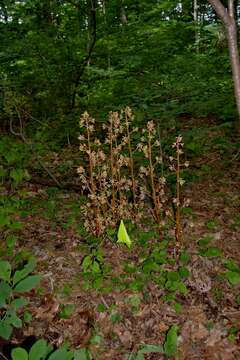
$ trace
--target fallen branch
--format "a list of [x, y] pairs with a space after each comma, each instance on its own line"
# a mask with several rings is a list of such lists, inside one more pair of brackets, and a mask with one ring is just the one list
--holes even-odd
[[62, 190], [66, 190], [73, 191], [78, 193], [82, 193], [82, 190], [81, 185], [75, 184], [77, 183], [65, 182], [61, 182], [61, 186], [58, 186], [53, 180], [44, 178], [40, 176], [33, 174], [31, 174], [31, 179], [26, 182], [30, 183], [37, 184], [48, 187], [56, 187]]

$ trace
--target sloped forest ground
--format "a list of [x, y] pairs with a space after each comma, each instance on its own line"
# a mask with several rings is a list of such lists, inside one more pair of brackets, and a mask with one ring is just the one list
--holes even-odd
[[[17, 232], [19, 237], [16, 253], [26, 259], [31, 253], [37, 258], [37, 271], [43, 275], [40, 289], [30, 293], [31, 300], [28, 309], [33, 315], [33, 322], [14, 333], [13, 342], [20, 342], [28, 336], [43, 337], [56, 346], [66, 342], [75, 348], [84, 347], [89, 349], [94, 360], [134, 359], [142, 345], [163, 345], [166, 340], [166, 334], [173, 325], [177, 325], [179, 359], [231, 360], [240, 358], [240, 255], [240, 174], [239, 170], [240, 160], [239, 145], [227, 125], [219, 126], [214, 120], [183, 118], [178, 121], [178, 130], [183, 136], [190, 167], [183, 192], [191, 202], [182, 217], [182, 245], [184, 249], [177, 265], [173, 255], [174, 229], [166, 229], [165, 239], [162, 243], [146, 224], [137, 229], [128, 228], [134, 244], [131, 250], [117, 244], [111, 236], [98, 243], [89, 240], [84, 231], [80, 208], [84, 196], [76, 190], [78, 182], [76, 170], [79, 154], [77, 149], [64, 149], [59, 153], [49, 154], [44, 160], [54, 172], [59, 171], [59, 176], [65, 177], [76, 185], [76, 189], [61, 190], [40, 183], [39, 178], [46, 178], [46, 174], [32, 174], [32, 179], [23, 183], [19, 191], [21, 198], [18, 220], [23, 223], [23, 228]], [[181, 280], [184, 285], [175, 290], [166, 285], [167, 280]], [[145, 355], [145, 359], [167, 359], [167, 355], [153, 352]], [[88, 266], [84, 260], [87, 256], [89, 260]], [[3, 184], [2, 192], [8, 193]]]

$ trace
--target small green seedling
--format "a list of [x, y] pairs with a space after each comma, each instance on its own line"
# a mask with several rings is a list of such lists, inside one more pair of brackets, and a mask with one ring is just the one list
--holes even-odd
[[67, 319], [70, 318], [73, 313], [75, 309], [75, 305], [73, 304], [67, 304], [65, 305], [61, 305], [61, 310], [59, 314], [59, 317], [63, 319]]
[[22, 293], [27, 292], [35, 288], [41, 279], [41, 275], [30, 275], [35, 267], [35, 262], [31, 260], [20, 270], [13, 272], [11, 265], [8, 261], [3, 261], [3, 259], [0, 263], [0, 322], [0, 337], [7, 340], [10, 338], [13, 330], [13, 327], [18, 328], [22, 328], [22, 320], [18, 317], [17, 313], [19, 309], [27, 305], [28, 301], [26, 297], [19, 295]]
[[63, 347], [61, 347], [54, 351], [52, 346], [47, 343], [44, 339], [40, 339], [33, 345], [28, 353], [24, 348], [18, 347], [12, 350], [11, 355], [11, 360], [47, 360], [45, 359], [52, 360], [92, 360], [92, 356], [88, 350], [89, 349], [83, 348], [73, 351], [69, 351]]

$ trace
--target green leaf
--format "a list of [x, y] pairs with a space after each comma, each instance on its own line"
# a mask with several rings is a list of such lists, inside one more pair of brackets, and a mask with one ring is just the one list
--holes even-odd
[[91, 268], [92, 272], [95, 273], [95, 274], [100, 272], [101, 271], [99, 263], [97, 261], [93, 261]]
[[13, 285], [16, 285], [19, 281], [23, 279], [33, 271], [35, 267], [35, 262], [31, 260], [26, 264], [22, 270], [19, 270], [14, 273], [13, 280]]
[[240, 269], [232, 259], [227, 259], [229, 260], [226, 260], [225, 264], [224, 264], [227, 269], [235, 272], [240, 272]]
[[22, 348], [18, 347], [18, 348], [13, 349], [11, 353], [12, 360], [28, 360], [28, 354], [26, 350]]
[[159, 345], [149, 345], [147, 344], [145, 345], [140, 349], [138, 353], [144, 354], [153, 353], [163, 353], [164, 351], [163, 346]]
[[164, 344], [164, 351], [167, 356], [172, 356], [176, 354], [177, 350], [177, 332], [178, 328], [176, 325], [172, 325], [170, 329], [167, 333], [166, 338], [166, 340]]
[[73, 360], [74, 353], [71, 351], [70, 350], [67, 354], [67, 356], [66, 360]]
[[[128, 360], [136, 360], [137, 356], [135, 353], [131, 353], [127, 359]], [[141, 360], [143, 359], [144, 360], [144, 355], [140, 354], [140, 356], [143, 357], [139, 359]]]
[[105, 305], [101, 303], [97, 306], [97, 311], [101, 313], [106, 311], [107, 309]]
[[66, 304], [63, 308], [63, 309], [59, 314], [60, 318], [62, 318], [66, 319], [70, 317], [73, 313], [75, 309], [75, 305], [73, 304]]
[[168, 280], [165, 284], [165, 288], [172, 291], [178, 291], [183, 294], [187, 294], [188, 291], [186, 286], [183, 282], [179, 281], [174, 281]]
[[176, 313], [179, 314], [182, 312], [182, 305], [179, 303], [174, 303], [176, 304], [172, 304], [174, 305], [172, 306]]
[[89, 256], [85, 256], [82, 263], [82, 267], [85, 273], [88, 269], [89, 269], [92, 264], [92, 260], [90, 256], [88, 255]]
[[12, 290], [8, 283], [7, 283], [3, 281], [1, 281], [0, 284], [0, 307], [4, 307], [6, 303], [6, 300], [11, 296]]
[[174, 271], [171, 271], [167, 273], [167, 276], [168, 280], [173, 281], [179, 281], [180, 279], [180, 277], [178, 273]]
[[17, 185], [24, 179], [25, 175], [25, 170], [21, 169], [14, 169], [10, 171], [10, 176], [16, 184]]
[[21, 328], [22, 326], [22, 320], [17, 316], [15, 312], [11, 312], [11, 314], [9, 314], [9, 316], [6, 320], [8, 324], [12, 325], [16, 328]]
[[0, 320], [0, 338], [2, 338], [6, 340], [9, 340], [11, 336], [13, 329], [11, 325], [9, 324], [8, 324], [2, 320], [1, 322]]
[[0, 227], [7, 226], [9, 226], [10, 222], [10, 217], [3, 213], [4, 214], [0, 214]]
[[29, 291], [36, 287], [36, 285], [40, 282], [41, 278], [41, 276], [39, 275], [33, 275], [29, 276], [21, 281], [15, 286], [14, 291], [19, 292], [24, 292]]
[[226, 272], [224, 275], [229, 282], [229, 283], [233, 285], [237, 285], [240, 284], [240, 274], [236, 272], [232, 271], [228, 271], [230, 272]]
[[12, 249], [15, 245], [18, 239], [18, 237], [14, 235], [9, 235], [6, 239], [6, 241], [8, 248]]
[[102, 343], [103, 341], [103, 340], [102, 336], [96, 334], [96, 336], [95, 334], [92, 338], [91, 336], [90, 343], [94, 345], [98, 345]]
[[216, 247], [209, 247], [209, 248], [205, 250], [202, 250], [198, 253], [202, 256], [207, 257], [217, 257], [222, 255], [222, 250]]
[[152, 255], [155, 261], [159, 264], [163, 264], [167, 262], [167, 252], [165, 249], [160, 251], [158, 250], [153, 251]]
[[74, 351], [74, 360], [92, 360], [92, 357], [88, 349], [84, 348]]
[[145, 358], [143, 354], [139, 352], [138, 352], [134, 358], [133, 356], [133, 360], [145, 360]]
[[23, 224], [20, 222], [14, 221], [16, 222], [11, 223], [7, 226], [9, 226], [9, 229], [14, 230], [19, 230], [23, 229]]
[[126, 244], [129, 248], [131, 247], [132, 243], [131, 239], [130, 239], [125, 227], [123, 220], [121, 220], [118, 232], [118, 239], [117, 243], [122, 243]]
[[116, 312], [114, 313], [109, 316], [109, 320], [114, 324], [116, 324], [116, 323], [121, 321], [123, 318], [123, 317], [120, 313]]
[[66, 349], [62, 348], [61, 348], [57, 350], [52, 354], [51, 354], [48, 360], [66, 360], [68, 356], [68, 353]]
[[18, 298], [12, 301], [10, 305], [11, 305], [11, 307], [15, 310], [17, 310], [22, 307], [27, 305], [28, 304], [28, 300], [26, 298], [22, 297]]
[[5, 281], [9, 282], [11, 274], [11, 266], [9, 262], [7, 261], [0, 261], [0, 279], [4, 280]]
[[42, 339], [39, 339], [31, 348], [29, 354], [29, 360], [44, 360], [47, 354], [48, 350], [48, 346], [46, 341]]
[[185, 267], [181, 267], [179, 270], [179, 274], [181, 278], [187, 278], [189, 275], [189, 270]]
[[23, 316], [24, 322], [25, 322], [29, 324], [32, 320], [32, 315], [29, 311], [25, 311], [24, 314], [24, 318]]
[[189, 254], [185, 251], [181, 253], [180, 257], [180, 261], [184, 263], [185, 263], [189, 262], [190, 258]]
[[149, 258], [150, 259], [146, 259], [143, 264], [143, 271], [144, 273], [148, 273], [152, 272], [160, 270], [159, 269], [159, 265], [157, 264], [156, 263], [153, 259]]
[[212, 239], [212, 237], [210, 236], [205, 236], [205, 237], [199, 240], [198, 243], [199, 246], [203, 247], [207, 246]]
[[178, 282], [177, 285], [177, 289], [181, 294], [186, 295], [188, 292], [188, 290], [186, 286], [183, 282]]

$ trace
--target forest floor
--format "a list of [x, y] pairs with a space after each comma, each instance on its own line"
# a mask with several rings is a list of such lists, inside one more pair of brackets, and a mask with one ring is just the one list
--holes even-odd
[[[42, 286], [37, 293], [31, 293], [31, 301], [28, 309], [33, 315], [33, 322], [23, 328], [23, 337], [33, 335], [39, 338], [44, 337], [57, 346], [67, 341], [74, 347], [87, 347], [95, 360], [112, 360], [137, 359], [136, 355], [143, 345], [163, 345], [168, 331], [173, 325], [177, 325], [178, 341], [178, 358], [189, 360], [227, 360], [240, 359], [240, 198], [240, 154], [233, 138], [226, 140], [226, 129], [206, 119], [194, 120], [182, 118], [179, 122], [179, 128], [182, 134], [186, 134], [185, 144], [191, 138], [192, 144], [189, 148], [191, 168], [191, 178], [187, 181], [184, 192], [191, 202], [190, 208], [183, 213], [182, 224], [183, 229], [182, 244], [184, 251], [179, 264], [175, 262], [171, 253], [171, 240], [162, 243], [147, 229], [132, 232], [133, 248], [129, 250], [123, 246], [119, 246], [112, 240], [106, 239], [96, 246], [86, 241], [79, 208], [84, 198], [75, 191], [63, 191], [45, 186], [27, 182], [22, 186], [21, 221], [25, 224], [20, 234], [21, 241], [18, 245], [18, 252], [33, 253], [38, 262], [37, 271], [43, 274]], [[68, 148], [60, 154], [54, 154], [47, 161], [54, 166], [71, 167], [71, 152]], [[175, 291], [166, 285], [166, 272], [172, 274], [176, 281], [185, 284]], [[145, 355], [145, 359], [168, 359], [166, 355], [154, 352]], [[87, 255], [90, 260], [89, 266], [84, 268], [83, 263]], [[169, 229], [167, 235], [170, 240], [173, 235], [173, 230]], [[177, 272], [181, 267], [180, 278]]]

